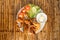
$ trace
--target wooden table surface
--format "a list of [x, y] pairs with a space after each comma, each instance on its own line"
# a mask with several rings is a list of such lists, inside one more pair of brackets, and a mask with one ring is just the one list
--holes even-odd
[[[60, 40], [60, 0], [0, 0], [0, 40]], [[40, 33], [33, 35], [28, 35], [24, 33], [19, 32], [19, 31], [16, 26], [15, 24], [17, 12], [18, 12], [20, 8], [21, 8], [25, 5], [27, 4], [30, 3], [40, 6], [43, 11], [47, 14], [48, 18], [47, 22], [44, 28]]]

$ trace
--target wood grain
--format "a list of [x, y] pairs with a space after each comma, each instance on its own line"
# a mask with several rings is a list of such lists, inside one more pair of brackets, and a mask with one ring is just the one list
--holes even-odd
[[[60, 0], [0, 0], [0, 40], [60, 40]], [[40, 33], [33, 35], [35, 34], [31, 35], [27, 35], [27, 33], [23, 33], [18, 30], [15, 23], [16, 23], [15, 20], [16, 22], [16, 17], [17, 13], [20, 9], [21, 8], [27, 4], [30, 3], [40, 6], [38, 7], [42, 7], [40, 8], [47, 14], [48, 18], [47, 23], [46, 23], [44, 28]]]

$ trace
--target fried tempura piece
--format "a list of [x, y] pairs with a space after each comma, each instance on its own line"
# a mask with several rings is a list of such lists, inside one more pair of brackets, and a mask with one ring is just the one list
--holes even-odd
[[16, 20], [17, 24], [19, 22], [23, 23], [23, 20], [21, 19]]
[[24, 24], [23, 20], [19, 19], [17, 20], [16, 21], [17, 25], [19, 28], [23, 27], [23, 22]]
[[34, 22], [33, 25], [35, 26], [36, 30], [36, 31], [40, 29], [40, 24], [36, 22]]
[[33, 33], [35, 33], [35, 26], [34, 25], [30, 25], [28, 29], [28, 32]]
[[30, 21], [26, 20], [24, 21], [26, 25], [27, 24], [30, 25]]

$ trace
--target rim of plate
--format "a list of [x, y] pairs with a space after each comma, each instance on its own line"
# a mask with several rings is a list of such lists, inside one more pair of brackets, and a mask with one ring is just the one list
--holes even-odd
[[[39, 25], [43, 25], [43, 26], [40, 26], [40, 29], [35, 32], [36, 33], [40, 33], [38, 32], [42, 31], [43, 27], [44, 29], [44, 25], [42, 23]], [[17, 19], [18, 19], [18, 15], [21, 11], [21, 10], [25, 8], [23, 6], [18, 12], [16, 18]], [[44, 10], [40, 9], [40, 13], [43, 13], [43, 11]]]

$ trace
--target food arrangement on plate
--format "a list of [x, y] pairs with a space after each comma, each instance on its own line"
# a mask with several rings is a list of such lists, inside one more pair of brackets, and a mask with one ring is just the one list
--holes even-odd
[[47, 20], [47, 15], [44, 13], [43, 12], [40, 7], [37, 6], [33, 4], [27, 4], [27, 5], [20, 9], [18, 13], [17, 14], [17, 21], [16, 19], [17, 24], [20, 29], [21, 32], [28, 31], [30, 33], [36, 33], [40, 32], [43, 28]]

